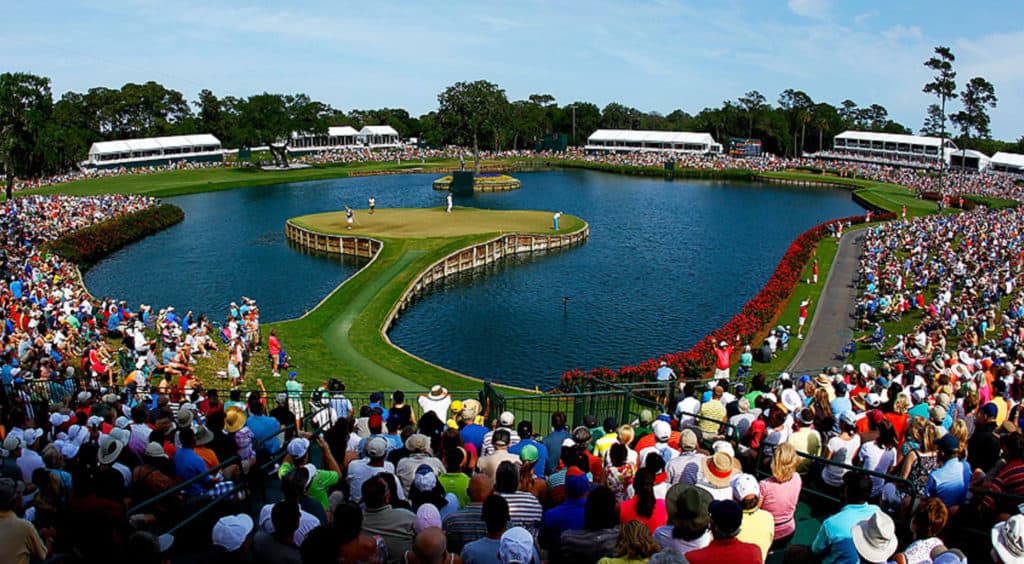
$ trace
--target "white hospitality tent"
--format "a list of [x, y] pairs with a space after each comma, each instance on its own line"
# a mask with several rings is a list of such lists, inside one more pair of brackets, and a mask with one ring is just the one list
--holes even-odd
[[366, 125], [358, 133], [358, 139], [361, 144], [370, 148], [398, 147], [401, 145], [399, 133], [391, 126], [383, 125]]
[[1024, 155], [1015, 153], [1005, 152], [997, 152], [991, 157], [990, 161], [991, 169], [997, 172], [1002, 172], [1020, 176], [1024, 176]]
[[[847, 130], [835, 136], [833, 144], [834, 151], [840, 153], [847, 153], [851, 156], [868, 157], [897, 160], [930, 160], [937, 161], [944, 155], [940, 149], [943, 140], [938, 137], [920, 136]], [[950, 151], [959, 150], [951, 140], [945, 139], [946, 159]]]
[[289, 146], [289, 150], [323, 150], [349, 148], [357, 146], [358, 131], [349, 126], [330, 126], [326, 134], [293, 133]]
[[598, 129], [589, 136], [585, 147], [587, 151], [633, 152], [646, 151], [670, 151], [690, 153], [718, 153], [722, 152], [722, 146], [708, 133], [669, 131]]
[[151, 164], [162, 164], [177, 160], [214, 160], [223, 156], [223, 150], [220, 140], [211, 134], [187, 135], [108, 141], [92, 143], [85, 166], [99, 167], [112, 166], [143, 166]]
[[948, 162], [951, 167], [960, 168], [964, 168], [972, 170], [981, 171], [988, 169], [991, 163], [991, 158], [981, 152], [970, 149], [959, 149], [954, 151], [948, 151]]

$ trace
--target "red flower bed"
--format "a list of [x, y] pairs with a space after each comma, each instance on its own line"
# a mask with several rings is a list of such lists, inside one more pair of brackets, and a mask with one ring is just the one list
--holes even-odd
[[[794, 240], [780, 261], [775, 271], [761, 290], [728, 322], [685, 351], [667, 354], [655, 359], [650, 359], [634, 366], [624, 366], [616, 370], [608, 368], [598, 368], [587, 372], [576, 369], [567, 372], [562, 376], [559, 389], [571, 390], [576, 382], [597, 378], [613, 381], [638, 382], [653, 379], [662, 360], [685, 378], [701, 378], [712, 372], [715, 365], [714, 345], [720, 341], [733, 342], [738, 335], [743, 342], [759, 342], [776, 322], [800, 281], [803, 270], [812, 257], [819, 242], [829, 234], [829, 226], [849, 222], [853, 224], [863, 223], [865, 216], [852, 216], [823, 223], [804, 232]], [[875, 213], [872, 219], [878, 221], [894, 219], [896, 215], [889, 213]]]

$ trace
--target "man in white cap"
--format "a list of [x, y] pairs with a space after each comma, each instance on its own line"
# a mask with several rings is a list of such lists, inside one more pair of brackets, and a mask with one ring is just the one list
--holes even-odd
[[439, 420], [443, 423], [447, 421], [448, 414], [452, 401], [451, 397], [447, 389], [439, 384], [433, 386], [428, 394], [420, 394], [417, 399], [419, 405], [424, 414], [427, 412], [432, 412], [436, 414]]
[[45, 467], [44, 461], [38, 451], [39, 445], [43, 442], [39, 440], [43, 434], [43, 430], [32, 428], [25, 430], [22, 436], [24, 442], [24, 446], [21, 452], [21, 456], [17, 460], [17, 464], [21, 472], [23, 480], [27, 483], [32, 483], [32, 474], [36, 469]]
[[679, 455], [679, 451], [669, 445], [669, 440], [671, 437], [671, 427], [669, 423], [660, 419], [653, 422], [652, 427], [652, 433], [656, 441], [654, 445], [643, 449], [639, 454], [639, 464], [641, 468], [646, 467], [647, 458], [650, 454], [655, 453], [661, 457], [663, 461], [667, 463]]
[[376, 436], [367, 440], [364, 448], [367, 458], [352, 461], [347, 468], [346, 479], [349, 485], [350, 499], [353, 503], [361, 503], [361, 485], [368, 479], [382, 472], [394, 474], [396, 469], [392, 463], [386, 461], [388, 442], [381, 436]]
[[757, 480], [753, 475], [744, 473], [734, 476], [731, 483], [733, 494], [733, 499], [740, 504], [743, 514], [740, 532], [736, 538], [741, 541], [757, 545], [761, 550], [763, 559], [767, 559], [768, 552], [774, 540], [775, 522], [772, 514], [760, 508], [761, 502], [760, 486]]
[[676, 374], [672, 368], [668, 366], [667, 361], [661, 361], [656, 372], [656, 381], [662, 383], [663, 383], [664, 388], [659, 388], [658, 395], [656, 399], [657, 403], [661, 404], [667, 399], [666, 395], [671, 388], [670, 382], [676, 378]]
[[224, 516], [214, 525], [212, 532], [212, 548], [210, 557], [208, 561], [213, 562], [219, 557], [227, 557], [230, 561], [246, 559], [249, 545], [249, 536], [253, 529], [254, 525], [252, 518], [248, 514], [240, 513], [241, 514]]
[[[730, 371], [731, 357], [735, 347], [727, 344], [723, 339], [714, 350], [716, 361], [716, 368], [714, 376], [715, 380], [722, 379], [729, 379], [730, 375]], [[740, 336], [736, 334], [736, 342], [740, 342]]]

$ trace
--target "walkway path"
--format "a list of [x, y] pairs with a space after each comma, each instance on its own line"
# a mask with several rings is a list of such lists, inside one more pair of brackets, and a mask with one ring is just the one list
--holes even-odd
[[838, 362], [836, 357], [853, 336], [853, 322], [851, 316], [854, 310], [857, 293], [854, 283], [864, 239], [863, 230], [853, 230], [842, 236], [836, 256], [825, 282], [821, 295], [818, 299], [818, 305], [800, 350], [786, 371], [796, 374], [815, 372], [826, 366], [834, 365]]

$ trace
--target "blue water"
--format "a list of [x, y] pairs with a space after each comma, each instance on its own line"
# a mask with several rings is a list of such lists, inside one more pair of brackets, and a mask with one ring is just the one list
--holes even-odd
[[[451, 279], [425, 295], [399, 319], [390, 336], [394, 343], [421, 357], [466, 374], [512, 384], [548, 387], [567, 369], [631, 364], [667, 352], [683, 350], [733, 316], [763, 285], [792, 240], [804, 230], [825, 220], [861, 212], [846, 190], [740, 183], [646, 179], [583, 171], [523, 173], [521, 190], [456, 197], [456, 205], [486, 208], [560, 210], [586, 219], [591, 224], [591, 240], [579, 247], [531, 257], [518, 257]], [[166, 199], [186, 210], [185, 222], [121, 250], [86, 272], [86, 284], [95, 295], [115, 295], [160, 307], [169, 304], [223, 319], [228, 303], [243, 294], [258, 299], [266, 322], [296, 317], [313, 306], [366, 262], [305, 254], [287, 245], [282, 229], [286, 218], [350, 206], [363, 209], [372, 194], [380, 207], [443, 206], [445, 194], [431, 189], [432, 174], [327, 180], [191, 195]]]

